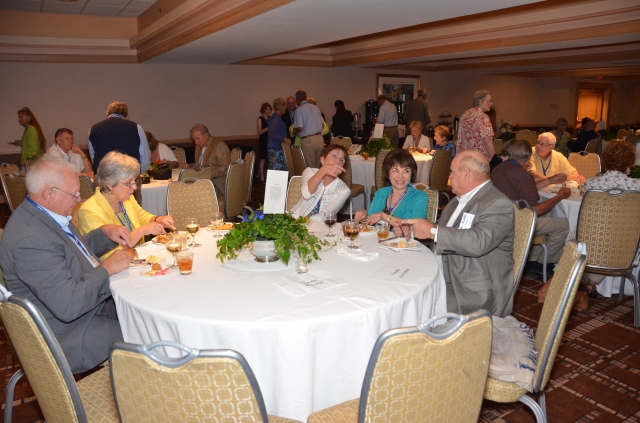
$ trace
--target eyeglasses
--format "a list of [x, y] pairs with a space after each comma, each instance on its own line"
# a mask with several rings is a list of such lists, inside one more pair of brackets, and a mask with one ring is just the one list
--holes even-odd
[[346, 160], [342, 157], [338, 157], [340, 156], [336, 153], [332, 154], [329, 156], [333, 158], [339, 160], [340, 164], [345, 164], [346, 162]]
[[541, 143], [537, 145], [540, 147], [555, 147], [556, 144], [555, 143], [551, 144], [543, 144]]
[[79, 200], [81, 199], [81, 192], [78, 190], [75, 194], [69, 193], [56, 187], [52, 187], [52, 189], [55, 189], [68, 195], [72, 197], [74, 197], [74, 199]]
[[119, 183], [124, 185], [130, 188], [131, 189], [135, 189], [137, 187], [137, 183], [135, 181], [128, 183], [124, 183], [126, 182], [119, 181]]

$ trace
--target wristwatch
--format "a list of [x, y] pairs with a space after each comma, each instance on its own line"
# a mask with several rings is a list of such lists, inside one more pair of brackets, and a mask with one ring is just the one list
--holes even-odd
[[430, 232], [432, 236], [432, 237], [430, 238], [435, 239], [436, 235], [437, 235], [438, 225], [436, 224], [434, 224], [432, 228], [431, 227]]

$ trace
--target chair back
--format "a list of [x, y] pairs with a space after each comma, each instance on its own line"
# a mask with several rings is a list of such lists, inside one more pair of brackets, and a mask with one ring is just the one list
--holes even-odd
[[352, 142], [350, 138], [346, 137], [332, 137], [331, 140], [330, 144], [337, 144], [343, 146], [348, 149], [352, 147]]
[[224, 206], [224, 213], [226, 217], [230, 219], [242, 214], [244, 206], [246, 205], [246, 199], [245, 192], [246, 188], [245, 183], [245, 167], [246, 163], [232, 163], [228, 167], [225, 189]]
[[82, 201], [85, 201], [91, 197], [95, 192], [95, 187], [93, 183], [89, 177], [85, 175], [79, 175], [80, 186], [80, 190], [81, 196]]
[[29, 300], [14, 296], [2, 287], [3, 299], [0, 305], [0, 318], [10, 340], [37, 399], [39, 405], [47, 422], [55, 423], [80, 422], [87, 422], [87, 416], [76, 384], [70, 368], [61, 348], [46, 321], [40, 312]]
[[585, 152], [584, 151], [579, 153], [570, 153], [569, 158], [569, 163], [575, 168], [578, 173], [586, 178], [592, 178], [601, 172], [600, 157], [598, 154]]
[[591, 140], [590, 140], [585, 147], [585, 150], [587, 153], [598, 154], [599, 151], [601, 146], [602, 140], [599, 138], [595, 138]]
[[515, 139], [528, 141], [532, 148], [537, 144], [538, 135], [537, 132], [529, 130], [520, 130], [516, 132], [516, 134]]
[[617, 139], [621, 139], [627, 136], [635, 134], [633, 129], [619, 129], [616, 136]]
[[6, 195], [6, 199], [11, 212], [12, 212], [23, 202], [27, 195], [26, 183], [26, 179], [24, 175], [20, 175], [19, 173], [12, 172], [7, 174], [0, 174], [4, 191]]
[[452, 150], [447, 150], [439, 149], [435, 151], [432, 162], [430, 174], [429, 186], [441, 192], [446, 192], [448, 188], [449, 175], [452, 158]]
[[183, 165], [186, 164], [186, 154], [184, 148], [176, 147], [177, 146], [172, 146], [170, 147], [178, 161], [180, 166], [178, 167], [182, 168]]
[[204, 167], [200, 169], [186, 168], [181, 170], [179, 176], [178, 180], [181, 181], [188, 178], [197, 179], [202, 179], [211, 180], [211, 167]]
[[255, 153], [252, 151], [250, 151], [245, 154], [244, 163], [245, 161], [245, 178], [246, 196], [245, 205], [250, 201], [252, 190], [253, 177], [255, 168]]
[[302, 184], [302, 180], [301, 176], [294, 176], [290, 179], [287, 191], [286, 207], [286, 211], [290, 212], [296, 204], [297, 204], [301, 197]]
[[427, 220], [435, 224], [437, 220], [437, 215], [439, 203], [439, 195], [438, 191], [430, 187], [424, 183], [416, 183], [413, 187], [420, 190], [426, 193], [428, 198], [427, 215]]
[[514, 212], [514, 225], [515, 231], [513, 244], [514, 278], [512, 297], [515, 295], [523, 273], [525, 264], [528, 257], [535, 230], [535, 226], [537, 215], [534, 209], [528, 206], [525, 201], [517, 201], [513, 204]]
[[295, 165], [292, 153], [292, 149], [290, 145], [283, 141], [282, 146], [283, 152], [288, 173], [288, 177], [290, 178], [295, 175]]
[[[405, 423], [420, 422], [475, 422], [479, 416], [489, 365], [492, 334], [492, 323], [490, 314], [484, 309], [468, 315], [445, 314], [434, 318], [417, 327], [394, 329], [385, 332], [378, 339], [373, 349], [366, 372], [359, 403], [358, 423], [378, 421], [385, 422], [396, 421]], [[437, 331], [430, 329], [431, 324], [442, 318], [452, 319], [456, 322], [446, 329]]]
[[504, 144], [503, 140], [499, 139], [495, 139], [493, 140], [494, 150], [495, 154], [501, 155], [500, 154], [501, 152]]
[[72, 210], [71, 218], [71, 222], [77, 227], [75, 228], [80, 228], [79, 215], [79, 210], [82, 206], [84, 204], [85, 200], [84, 200], [75, 204]]
[[296, 146], [292, 146], [291, 149], [295, 175], [298, 176], [302, 175], [302, 173], [306, 168], [306, 161], [303, 153], [300, 147]]
[[[111, 348], [109, 362], [113, 393], [121, 422], [152, 421], [156, 423], [186, 421], [228, 421], [252, 423], [268, 423], [268, 418], [264, 401], [257, 381], [246, 359], [238, 352], [231, 350], [196, 350], [174, 342], [163, 341], [142, 346], [121, 342], [115, 343]], [[186, 354], [180, 358], [169, 358], [156, 352], [155, 348], [177, 348]], [[168, 393], [175, 395], [170, 401], [167, 397]]]
[[613, 189], [608, 191], [596, 190], [590, 190], [585, 193], [581, 204], [577, 226], [577, 240], [586, 244], [589, 252], [586, 264], [591, 267], [613, 270], [625, 270], [632, 266], [640, 238], [640, 191], [624, 191]]
[[346, 160], [344, 165], [342, 166], [345, 168], [345, 172], [341, 173], [338, 177], [339, 178], [344, 182], [346, 186], [350, 189], [352, 188], [352, 177], [351, 162], [350, 160]]
[[237, 147], [230, 150], [230, 163], [236, 163], [238, 160], [242, 158], [242, 150], [238, 147]]
[[169, 183], [167, 197], [167, 206], [168, 214], [173, 217], [176, 228], [183, 230], [186, 226], [186, 220], [191, 217], [197, 218], [201, 224], [210, 222], [212, 212], [219, 211], [219, 206], [214, 186], [210, 179], [198, 179], [189, 178], [182, 181]]
[[20, 172], [20, 167], [15, 164], [2, 163], [1, 165], [0, 163], [0, 174], [16, 173], [19, 174]]
[[548, 382], [550, 374], [564, 331], [578, 287], [579, 282], [583, 274], [586, 262], [586, 247], [583, 243], [577, 244], [572, 241], [566, 245], [551, 282], [548, 293], [542, 309], [535, 336], [535, 343], [538, 354], [536, 368], [533, 378], [533, 392], [542, 392]]
[[377, 190], [385, 186], [384, 179], [383, 170], [383, 166], [384, 160], [386, 156], [391, 150], [379, 150], [376, 156], [375, 165], [375, 186]]

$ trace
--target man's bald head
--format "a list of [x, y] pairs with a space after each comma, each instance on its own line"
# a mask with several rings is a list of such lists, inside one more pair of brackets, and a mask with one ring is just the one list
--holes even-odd
[[474, 150], [467, 150], [457, 154], [453, 160], [451, 166], [451, 174], [450, 179], [453, 192], [459, 196], [464, 195], [490, 179], [490, 167], [488, 162], [482, 153]]

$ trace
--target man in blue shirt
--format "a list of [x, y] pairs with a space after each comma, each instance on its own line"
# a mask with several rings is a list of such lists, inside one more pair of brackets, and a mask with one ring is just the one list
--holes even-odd
[[307, 93], [303, 90], [296, 91], [296, 102], [298, 106], [295, 112], [294, 125], [296, 134], [302, 139], [302, 143], [301, 147], [307, 166], [313, 168], [319, 168], [321, 154], [324, 147], [324, 140], [321, 134], [323, 127], [323, 121], [319, 108], [307, 101]]

